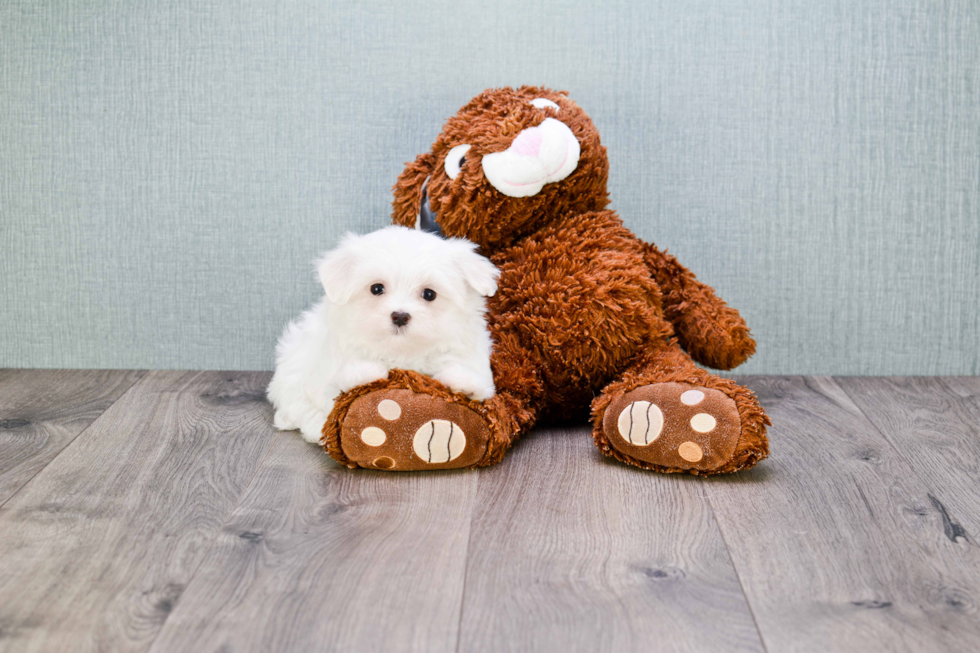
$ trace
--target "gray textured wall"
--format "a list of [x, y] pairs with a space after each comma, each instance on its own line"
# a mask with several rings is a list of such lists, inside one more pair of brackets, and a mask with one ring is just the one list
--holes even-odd
[[537, 82], [567, 90], [592, 115], [610, 151], [613, 205], [638, 234], [670, 249], [747, 316], [761, 347], [744, 372], [874, 374], [980, 373], [980, 2], [815, 2], [713, 0], [653, 3], [405, 2], [228, 2], [184, 1], [60, 2], [0, 1], [0, 366], [268, 368], [281, 325], [318, 295], [310, 261], [347, 229], [369, 230], [387, 223], [390, 187], [405, 161], [428, 147], [446, 117], [483, 87]]

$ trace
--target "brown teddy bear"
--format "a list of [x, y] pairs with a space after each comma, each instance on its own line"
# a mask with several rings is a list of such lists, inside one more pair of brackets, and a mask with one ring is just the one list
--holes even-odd
[[[472, 100], [447, 122], [430, 150], [408, 165], [394, 186], [393, 223], [473, 240], [501, 270], [497, 293], [488, 302], [488, 317], [494, 344], [492, 362], [497, 394], [485, 402], [475, 402], [416, 372], [393, 370], [387, 379], [355, 388], [339, 397], [324, 428], [323, 446], [336, 460], [348, 466], [390, 470], [426, 470], [490, 465], [501, 460], [512, 443], [539, 421], [583, 419], [591, 408], [594, 441], [601, 452], [638, 467], [662, 472], [727, 473], [753, 466], [768, 455], [767, 417], [751, 391], [694, 364], [729, 370], [752, 356], [756, 347], [742, 318], [668, 253], [637, 239], [607, 207], [608, 159], [597, 130], [585, 112], [564, 93], [538, 87], [489, 89]], [[381, 428], [386, 438], [360, 438], [367, 427]]]

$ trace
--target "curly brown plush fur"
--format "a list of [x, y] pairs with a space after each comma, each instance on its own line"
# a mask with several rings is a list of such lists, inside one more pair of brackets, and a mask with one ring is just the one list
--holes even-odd
[[[462, 403], [482, 417], [490, 431], [489, 445], [477, 465], [497, 463], [512, 443], [541, 419], [582, 419], [592, 411], [596, 444], [603, 453], [639, 467], [665, 472], [722, 473], [750, 467], [768, 455], [767, 417], [750, 390], [698, 368], [694, 362], [729, 370], [751, 357], [756, 347], [742, 318], [669, 254], [637, 239], [607, 207], [608, 158], [597, 131], [586, 113], [563, 93], [537, 87], [491, 89], [477, 96], [448, 121], [430, 150], [408, 165], [394, 187], [393, 222], [415, 227], [424, 190], [444, 235], [471, 238], [501, 270], [497, 293], [488, 304], [489, 324], [495, 344], [492, 362], [498, 394], [483, 405], [454, 394], [433, 380], [412, 372], [394, 371], [389, 378], [351, 391], [339, 399], [325, 428], [325, 448], [339, 461], [350, 466], [339, 435], [348, 408], [357, 398], [394, 389], [407, 389], [452, 403]], [[705, 403], [723, 423], [725, 414], [732, 416], [729, 443], [716, 443], [698, 430], [684, 446], [687, 458], [662, 458], [631, 454], [613, 420], [603, 420], [611, 402], [644, 385], [655, 392], [676, 388], [715, 398]], [[481, 156], [507, 149], [519, 132], [539, 124], [551, 116], [567, 125], [580, 143], [579, 165], [569, 176], [529, 197], [513, 198], [498, 192], [483, 175]], [[443, 163], [450, 148], [463, 143], [471, 145], [457, 179], [447, 176]], [[692, 458], [722, 451], [733, 451], [723, 464], [710, 468]], [[559, 111], [531, 106], [534, 98], [545, 98], [559, 105]], [[682, 429], [666, 415], [664, 429]], [[410, 437], [391, 426], [394, 437]]]

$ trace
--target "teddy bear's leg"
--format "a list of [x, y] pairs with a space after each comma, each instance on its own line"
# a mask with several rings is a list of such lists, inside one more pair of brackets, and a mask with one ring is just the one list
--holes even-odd
[[752, 466], [768, 456], [768, 441], [765, 433], [769, 420], [752, 392], [731, 380], [716, 376], [696, 366], [687, 354], [674, 343], [660, 343], [649, 346], [618, 379], [609, 384], [593, 402], [594, 436], [596, 444], [604, 454], [643, 468], [664, 472], [686, 472], [703, 475], [733, 472]]
[[482, 466], [499, 462], [522, 428], [533, 421], [533, 414], [524, 408], [518, 399], [506, 392], [501, 392], [484, 402], [472, 401], [426, 376], [410, 371], [392, 370], [387, 379], [355, 388], [339, 396], [324, 427], [321, 442], [328, 453], [337, 461], [351, 468], [358, 467], [396, 471], [417, 471]]

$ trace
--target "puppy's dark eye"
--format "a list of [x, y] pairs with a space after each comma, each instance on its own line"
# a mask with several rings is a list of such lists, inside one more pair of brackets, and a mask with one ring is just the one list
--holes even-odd
[[437, 293], [431, 289], [427, 288], [423, 290], [422, 295], [423, 299], [430, 302], [436, 300]]
[[378, 283], [373, 285], [372, 285], [370, 289], [372, 294], [377, 296], [381, 295], [385, 292], [385, 288], [383, 284]]

